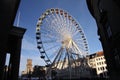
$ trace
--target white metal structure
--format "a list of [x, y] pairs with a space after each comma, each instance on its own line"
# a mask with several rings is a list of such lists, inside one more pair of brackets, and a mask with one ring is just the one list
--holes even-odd
[[72, 16], [68, 14], [69, 13], [64, 10], [60, 9], [56, 9], [52, 8], [45, 11], [40, 17], [37, 23], [36, 32], [37, 47], [39, 50], [41, 54], [41, 58], [44, 59], [44, 60], [49, 68], [48, 69], [48, 74], [53, 69], [57, 71], [59, 70], [68, 69], [71, 77], [71, 75], [72, 69], [79, 66], [84, 62], [84, 58], [88, 53], [88, 46], [86, 38], [83, 31], [81, 27]]

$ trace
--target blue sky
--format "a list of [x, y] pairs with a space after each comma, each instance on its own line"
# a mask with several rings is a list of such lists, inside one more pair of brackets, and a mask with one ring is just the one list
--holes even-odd
[[40, 58], [40, 54], [37, 48], [36, 47], [36, 40], [35, 36], [36, 24], [38, 20], [38, 19], [41, 15], [43, 13], [47, 10], [45, 9], [54, 8], [60, 8], [67, 11], [70, 14], [81, 24], [82, 28], [84, 31], [85, 35], [86, 35], [89, 47], [89, 53], [91, 54], [99, 51], [102, 50], [101, 44], [98, 38], [99, 38], [97, 34], [97, 27], [95, 21], [89, 12], [86, 4], [86, 0], [21, 0], [21, 1], [16, 18], [14, 25], [17, 25], [17, 21], [18, 15], [20, 12], [19, 26], [27, 29], [27, 30], [23, 38], [22, 48], [21, 55], [20, 72], [26, 69], [26, 63], [28, 58], [31, 58], [33, 61], [33, 65], [45, 65], [44, 61], [41, 59]]

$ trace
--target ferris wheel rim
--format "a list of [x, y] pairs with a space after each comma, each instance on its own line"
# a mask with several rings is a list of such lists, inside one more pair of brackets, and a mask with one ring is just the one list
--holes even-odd
[[[81, 27], [75, 20], [74, 18], [65, 11], [61, 9], [55, 8], [51, 8], [53, 9], [49, 9], [44, 12], [46, 13], [43, 13], [41, 17], [39, 19], [37, 25], [36, 31], [36, 35], [37, 45], [39, 46], [37, 46], [42, 56], [44, 56], [48, 59], [46, 59], [42, 57], [48, 65], [51, 64], [52, 64], [52, 63], [47, 54], [43, 46], [42, 41], [40, 38], [41, 38], [40, 35], [42, 33], [39, 33], [40, 29], [40, 27], [42, 24], [42, 20], [44, 20], [46, 16], [50, 14], [51, 13], [52, 14], [55, 12], [53, 11], [60, 10], [58, 11], [62, 11], [64, 12], [59, 14], [68, 14], [69, 16], [68, 17], [72, 20], [74, 21], [72, 22], [75, 22], [76, 27], [79, 31], [82, 35], [83, 33], [83, 40], [84, 40], [87, 47], [88, 48], [87, 40]], [[86, 50], [88, 50], [87, 48]], [[56, 11], [56, 13], [57, 13], [57, 12]]]

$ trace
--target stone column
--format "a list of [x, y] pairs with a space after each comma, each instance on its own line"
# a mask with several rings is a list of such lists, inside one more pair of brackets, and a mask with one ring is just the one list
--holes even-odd
[[13, 51], [12, 51], [10, 59], [10, 63], [11, 67], [10, 66], [11, 70], [11, 74], [10, 79], [13, 80], [18, 80], [19, 74], [19, 68], [20, 62], [21, 48], [21, 39], [19, 39], [15, 41], [17, 43], [13, 45], [15, 46], [11, 46], [13, 47]]
[[11, 31], [9, 41], [9, 46], [10, 58], [9, 69], [8, 74], [9, 72], [8, 76], [8, 80], [18, 80], [19, 74], [19, 68], [20, 62], [21, 48], [22, 40], [24, 32], [25, 34], [26, 29], [21, 28], [17, 27], [13, 27], [13, 29]]
[[0, 50], [0, 76], [1, 80], [3, 80], [4, 76], [4, 70], [6, 58], [6, 52], [4, 50]]

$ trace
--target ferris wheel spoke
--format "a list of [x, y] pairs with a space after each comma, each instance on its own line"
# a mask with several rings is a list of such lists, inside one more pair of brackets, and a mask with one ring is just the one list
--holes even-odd
[[63, 48], [61, 47], [56, 56], [54, 60], [52, 65], [55, 64], [56, 61], [61, 52]]
[[[54, 30], [54, 27], [51, 21], [54, 20], [50, 18], [52, 17], [48, 15], [48, 19], [47, 17], [45, 20], [48, 25], [47, 25], [49, 29], [50, 27], [52, 31], [52, 27]], [[48, 20], [49, 17], [50, 20]]]
[[61, 48], [55, 51], [55, 53], [57, 53], [54, 58], [53, 62], [52, 63], [48, 69], [47, 74], [49, 74], [55, 64], [56, 60], [60, 54], [60, 51], [63, 49]]
[[83, 55], [82, 51], [79, 49], [75, 42], [73, 42], [73, 44], [77, 51], [82, 55]]
[[61, 33], [64, 32], [61, 30], [65, 28], [63, 24], [63, 22], [61, 22], [62, 20], [60, 22], [60, 16], [56, 14], [57, 15], [53, 15], [53, 18], [56, 19], [55, 24], [58, 25], [57, 28], [60, 34]]
[[72, 45], [73, 46], [72, 49], [73, 53], [71, 54], [78, 55], [79, 51], [78, 53], [78, 49], [77, 51], [76, 48]]
[[48, 32], [50, 34], [53, 34], [51, 30], [50, 32], [45, 29], [42, 29], [41, 33], [43, 34], [47, 34], [48, 36]]
[[[61, 22], [62, 27], [60, 28], [63, 30], [64, 29], [65, 31], [64, 27], [65, 28], [64, 24], [66, 24], [64, 22], [63, 15], [59, 15]], [[62, 31], [60, 31], [62, 32], [64, 31]]]
[[63, 27], [64, 22], [62, 16], [64, 16], [60, 14], [59, 17], [60, 20]]
[[[65, 25], [66, 26], [67, 26], [66, 23], [67, 13], [64, 12], [64, 17], [62, 17], [63, 19], [63, 21]], [[64, 27], [66, 28], [68, 27]]]
[[59, 57], [58, 55], [58, 60], [54, 63], [56, 63], [56, 66], [54, 67], [59, 68], [60, 68], [60, 60], [62, 56], [62, 52], [61, 50]]
[[[63, 17], [64, 23], [64, 27], [67, 32], [69, 32], [70, 35], [71, 32], [69, 30], [71, 26], [68, 26], [67, 20], [67, 16], [65, 17]], [[67, 14], [66, 13], [66, 15], [67, 15]], [[65, 16], [65, 15], [64, 14], [64, 16]]]
[[78, 44], [78, 47], [82, 49], [84, 49], [84, 44], [82, 43], [77, 42], [76, 44]]
[[59, 22], [56, 22], [60, 24], [59, 29], [60, 30], [61, 30], [63, 26], [62, 21], [60, 17], [61, 16], [56, 14], [56, 18], [57, 18]]
[[72, 21], [68, 20], [70, 19], [68, 18], [72, 16], [69, 16], [66, 18], [68, 25], [67, 27], [69, 28], [69, 32], [71, 32], [71, 26], [70, 22]]
[[47, 25], [43, 27], [40, 29], [42, 30], [41, 33], [43, 32], [47, 34], [50, 33], [54, 33], [52, 29], [48, 29], [50, 28], [48, 27], [49, 28], [45, 27], [49, 25]]
[[[49, 55], [49, 59], [50, 57], [52, 61], [53, 61], [58, 52], [60, 48], [59, 46], [57, 49], [51, 50], [53, 51], [50, 56], [50, 53]], [[47, 51], [46, 50], [46, 52], [47, 52]]]
[[78, 30], [74, 32], [72, 36], [74, 36], [78, 34], [80, 32]]
[[74, 40], [74, 43], [78, 44], [79, 47], [84, 48], [85, 43], [82, 41], [81, 42], [76, 40]]
[[59, 23], [59, 21], [55, 15], [53, 15], [54, 19], [54, 24], [56, 31], [60, 34], [61, 33], [60, 30], [59, 26], [60, 26], [62, 25], [57, 23]]
[[70, 74], [69, 74], [71, 78], [71, 71], [72, 67], [71, 69], [72, 64], [71, 66], [71, 61], [70, 52], [69, 54], [68, 49], [66, 49], [66, 53], [68, 56], [67, 55], [68, 59], [68, 69]]
[[74, 33], [72, 29], [73, 25], [70, 25], [70, 31], [72, 35]]
[[42, 35], [41, 39], [42, 38], [46, 38], [53, 39], [57, 39], [49, 35]]
[[[78, 45], [79, 49], [82, 51], [86, 50], [85, 49], [85, 46], [81, 45]], [[79, 43], [78, 42], [78, 44], [79, 44]]]
[[71, 58], [74, 64], [73, 66], [75, 66], [73, 67], [78, 66], [76, 64], [76, 60], [78, 59], [74, 59], [72, 52], [71, 54]]
[[72, 27], [70, 23], [72, 22], [69, 20], [69, 16], [70, 17], [69, 15], [67, 19], [68, 27], [70, 29], [68, 29], [71, 35], [72, 35], [71, 29]]
[[58, 42], [56, 41], [52, 40], [54, 41], [51, 40], [49, 41], [42, 41], [42, 44], [46, 44], [44, 45], [48, 44], [49, 45], [50, 44], [54, 44]]
[[52, 13], [53, 20], [55, 21], [55, 24], [57, 28], [55, 29], [59, 29], [57, 30], [60, 32], [59, 30], [61, 29], [60, 26], [61, 28], [61, 23], [59, 19], [58, 14], [54, 15], [56, 14], [53, 15]]
[[63, 64], [62, 62], [61, 66], [62, 64], [61, 69], [63, 69], [66, 61], [67, 55], [66, 53], [65, 56], [63, 60]]
[[76, 39], [74, 40], [78, 42], [79, 41], [83, 41], [83, 39], [81, 37], [80, 39]]
[[81, 34], [77, 34], [79, 35], [75, 35], [74, 34], [73, 39], [81, 39], [81, 35], [80, 37]]
[[62, 49], [61, 47], [60, 50], [59, 50], [57, 55], [56, 55], [54, 60], [52, 64], [51, 65], [48, 70], [50, 71], [52, 68], [52, 66], [54, 66], [57, 59], [60, 54], [60, 53]]
[[[57, 30], [57, 26], [56, 26], [55, 22], [51, 22], [50, 24], [49, 21], [46, 19], [46, 21], [49, 23], [50, 26], [57, 32], [59, 32], [59, 30]], [[53, 19], [51, 21], [56, 20], [54, 18], [52, 18], [52, 16], [48, 16], [50, 19]], [[51, 18], [50, 17], [51, 17]], [[52, 23], [52, 24], [51, 24]], [[55, 26], [56, 26], [56, 27]]]
[[69, 24], [71, 34], [73, 32], [74, 26], [72, 23], [73, 18], [71, 17], [73, 16], [68, 16], [72, 19], [70, 21], [69, 19]]
[[[75, 34], [79, 32], [77, 31], [79, 30], [76, 29], [72, 30], [72, 32], [73, 36], [77, 36]], [[77, 37], [79, 35], [78, 33]]]
[[53, 49], [57, 47], [58, 46], [60, 45], [55, 45], [45, 50], [46, 51], [52, 50]]
[[48, 34], [44, 33], [46, 34], [41, 34], [42, 37], [47, 38], [48, 38], [48, 37], [52, 39], [56, 39], [56, 37], [57, 35]]
[[68, 13], [67, 15], [66, 13], [67, 16], [65, 17], [64, 18], [64, 22], [67, 24], [71, 23], [69, 24], [71, 25], [66, 25], [67, 27], [66, 26], [67, 30], [71, 33], [71, 36], [73, 34], [75, 30], [74, 26], [71, 22], [71, 21], [68, 20]]
[[74, 48], [76, 51], [76, 52], [81, 54], [82, 56], [83, 54], [84, 50], [83, 52], [84, 49], [83, 48], [79, 48], [79, 51], [78, 49], [75, 45]]

